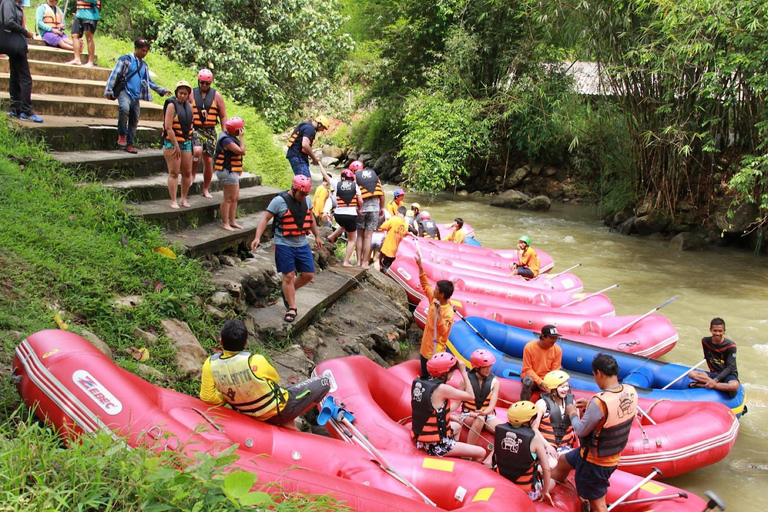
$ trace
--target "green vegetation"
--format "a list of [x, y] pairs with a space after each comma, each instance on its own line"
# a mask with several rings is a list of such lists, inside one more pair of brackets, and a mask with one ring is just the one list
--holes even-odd
[[0, 424], [0, 474], [4, 475], [0, 485], [0, 500], [3, 511], [162, 512], [208, 512], [253, 510], [253, 506], [278, 512], [311, 512], [348, 510], [327, 496], [306, 496], [287, 493], [279, 500], [264, 492], [251, 490], [256, 482], [265, 483], [256, 474], [231, 468], [238, 459], [233, 447], [215, 456], [204, 453], [185, 455], [179, 451], [155, 451], [142, 447], [130, 450], [107, 434], [85, 437], [65, 448], [52, 430], [43, 427], [20, 409], [15, 416]]
[[[273, 132], [255, 108], [241, 105], [232, 100], [225, 84], [218, 84], [218, 73], [214, 78], [216, 87], [220, 89], [227, 105], [227, 113], [229, 117], [241, 117], [246, 121], [245, 136], [247, 155], [244, 162], [246, 171], [261, 175], [264, 184], [278, 188], [287, 188], [292, 178], [290, 168], [280, 148], [276, 145]], [[188, 67], [170, 59], [153, 48], [146, 59], [150, 69], [157, 77], [154, 82], [171, 89], [180, 80], [185, 80], [192, 84], [197, 84], [197, 69]], [[114, 65], [120, 56], [133, 51], [133, 42], [102, 36], [96, 33], [96, 45], [100, 65], [110, 67]], [[153, 93], [154, 101], [160, 105], [165, 99]]]

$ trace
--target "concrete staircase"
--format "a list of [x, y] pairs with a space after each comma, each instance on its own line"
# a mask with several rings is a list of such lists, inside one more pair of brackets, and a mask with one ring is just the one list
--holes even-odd
[[[32, 102], [35, 112], [44, 117], [44, 123], [39, 124], [8, 119], [32, 139], [43, 141], [50, 148], [53, 159], [82, 171], [83, 181], [97, 181], [122, 193], [129, 202], [132, 214], [163, 227], [171, 243], [178, 243], [189, 256], [201, 257], [239, 249], [244, 252], [254, 237], [256, 228], [267, 205], [279, 190], [261, 185], [261, 176], [243, 172], [238, 210], [238, 222], [244, 229], [232, 232], [219, 228], [219, 208], [222, 197], [221, 186], [215, 176], [211, 186], [212, 200], [201, 197], [202, 167], [198, 172], [189, 196], [191, 207], [175, 210], [170, 207], [167, 185], [167, 169], [160, 145], [162, 122], [162, 106], [142, 101], [140, 122], [135, 144], [139, 149], [139, 154], [130, 154], [117, 148], [117, 103], [103, 97], [104, 87], [112, 68], [104, 67], [86, 68], [64, 64], [72, 58], [71, 52], [45, 46], [41, 40], [32, 40], [29, 49], [30, 68], [33, 76]], [[297, 334], [308, 326], [318, 311], [328, 307], [358, 281], [363, 272], [333, 267], [332, 271], [317, 275], [315, 284], [300, 292], [297, 297], [300, 315], [292, 325], [283, 323], [284, 308], [281, 302], [266, 308], [250, 308], [249, 313], [261, 324], [269, 325], [272, 330]], [[8, 107], [8, 59], [3, 57], [0, 61], [0, 102], [7, 113]]]

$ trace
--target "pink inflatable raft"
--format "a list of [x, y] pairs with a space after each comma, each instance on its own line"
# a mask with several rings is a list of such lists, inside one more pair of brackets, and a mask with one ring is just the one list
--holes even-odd
[[[455, 310], [465, 317], [477, 316], [532, 331], [531, 340], [538, 337], [532, 333], [539, 333], [544, 325], [555, 324], [563, 338], [597, 347], [629, 353], [652, 358], [657, 358], [671, 350], [679, 339], [678, 333], [670, 321], [662, 315], [638, 315], [603, 317], [585, 314], [576, 314], [558, 309], [530, 306], [523, 308], [501, 303], [494, 305], [452, 300]], [[416, 322], [423, 330], [429, 305], [425, 297], [419, 303], [414, 313]]]
[[[712, 402], [685, 403], [666, 401], [655, 401], [641, 398], [639, 404], [648, 417], [639, 415], [631, 431], [629, 441], [621, 456], [620, 468], [611, 479], [608, 504], [622, 494], [637, 477], [630, 474], [645, 476], [652, 472], [654, 467], [660, 468], [664, 477], [672, 477], [716, 463], [726, 457], [735, 443], [739, 426], [737, 418], [725, 405]], [[357, 427], [376, 447], [406, 453], [418, 453], [410, 434], [410, 390], [412, 382], [421, 371], [418, 360], [406, 362], [386, 370], [366, 358], [354, 356], [326, 361], [317, 366], [316, 372], [333, 378], [338, 388], [331, 393], [349, 411], [355, 415]], [[501, 378], [500, 403], [495, 415], [501, 419], [506, 418], [506, 406], [520, 398], [520, 382]], [[676, 489], [659, 483], [655, 495], [675, 495]], [[482, 446], [488, 450], [492, 445], [492, 433], [483, 432]], [[573, 390], [574, 398], [591, 397], [591, 393]], [[338, 437], [338, 432], [329, 429], [330, 434]], [[634, 497], [640, 498], [649, 495], [641, 493]], [[454, 375], [454, 385], [458, 384], [458, 378]], [[461, 434], [463, 439], [466, 434], [466, 427]]]

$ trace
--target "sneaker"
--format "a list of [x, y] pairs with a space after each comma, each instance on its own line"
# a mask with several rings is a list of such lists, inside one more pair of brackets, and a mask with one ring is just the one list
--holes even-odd
[[132, 154], [137, 154], [139, 150], [132, 145], [128, 145], [123, 148], [124, 150], [125, 151]]
[[40, 117], [33, 113], [29, 114], [26, 114], [23, 113], [19, 114], [19, 119], [22, 120], [31, 121], [37, 123], [43, 123], [44, 119]]
[[17, 118], [18, 116], [18, 115], [15, 110], [10, 110], [8, 114], [11, 118]]
[[118, 135], [117, 144], [119, 147], [123, 147], [127, 146], [127, 135]]

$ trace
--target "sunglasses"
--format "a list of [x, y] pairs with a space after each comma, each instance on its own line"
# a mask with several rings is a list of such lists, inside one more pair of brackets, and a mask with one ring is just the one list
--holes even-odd
[[213, 83], [210, 81], [198, 81], [199, 85], [210, 85]]

